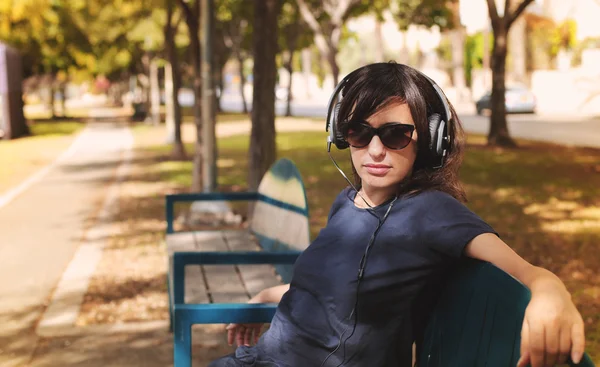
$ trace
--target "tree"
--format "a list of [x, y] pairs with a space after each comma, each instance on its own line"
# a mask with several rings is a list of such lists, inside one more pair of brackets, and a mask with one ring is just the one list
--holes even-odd
[[460, 2], [457, 0], [450, 2], [451, 20], [450, 24], [452, 28], [447, 30], [446, 34], [450, 40], [452, 52], [452, 71], [454, 87], [455, 87], [458, 101], [462, 102], [465, 98], [466, 81], [465, 74], [465, 60], [466, 28], [461, 24], [460, 11]]
[[201, 94], [202, 86], [200, 66], [201, 66], [201, 56], [199, 30], [200, 24], [200, 0], [194, 0], [191, 6], [184, 0], [178, 0], [178, 2], [184, 12], [190, 40], [190, 48], [192, 64], [194, 99], [193, 113], [196, 130], [196, 140], [194, 154], [193, 165], [192, 184], [191, 191], [202, 191], [202, 164], [203, 160], [202, 149], [202, 123]]
[[352, 13], [351, 10], [356, 6], [360, 4], [361, 0], [325, 0], [321, 1], [311, 0], [297, 0], [298, 7], [303, 18], [315, 35], [315, 42], [323, 59], [330, 65], [334, 85], [337, 85], [339, 81], [339, 67], [336, 59], [342, 34], [342, 28], [346, 21]]
[[275, 130], [275, 99], [276, 67], [276, 56], [278, 48], [278, 38], [277, 21], [281, 5], [280, 0], [254, 0], [254, 24], [253, 47], [254, 62], [253, 73], [254, 80], [253, 85], [253, 100], [251, 116], [252, 123], [249, 153], [249, 168], [248, 185], [250, 190], [256, 190], [262, 177], [276, 159]]
[[488, 137], [488, 145], [514, 147], [516, 144], [509, 133], [506, 116], [505, 95], [506, 58], [508, 50], [508, 32], [515, 21], [533, 0], [523, 0], [515, 7], [512, 0], [505, 0], [503, 16], [500, 16], [497, 9], [495, 0], [487, 0], [489, 15], [491, 20], [494, 37], [491, 55], [492, 81], [491, 109], [490, 126]]
[[246, 82], [246, 78], [244, 70], [244, 63], [251, 51], [251, 40], [253, 12], [253, 7], [251, 2], [242, 0], [222, 0], [218, 3], [217, 10], [217, 18], [218, 22], [217, 29], [221, 31], [224, 44], [234, 56], [238, 64], [238, 72], [240, 80], [240, 95], [242, 100], [243, 112], [247, 113], [248, 111], [244, 88]]
[[307, 47], [311, 44], [314, 37], [311, 31], [301, 19], [298, 11], [298, 7], [295, 1], [288, 1], [283, 4], [280, 17], [279, 34], [279, 47], [282, 52], [283, 64], [289, 76], [289, 82], [287, 86], [287, 93], [286, 116], [291, 116], [292, 89], [293, 71], [293, 63], [295, 52], [300, 49]]
[[164, 41], [166, 57], [171, 66], [172, 80], [172, 96], [166, 96], [166, 98], [172, 98], [174, 132], [173, 141], [172, 156], [177, 159], [182, 159], [185, 155], [185, 149], [182, 141], [181, 126], [182, 121], [181, 110], [178, 100], [178, 92], [181, 86], [181, 73], [175, 37], [178, 28], [179, 22], [174, 20], [175, 11], [174, 10], [174, 0], [166, 0], [166, 21], [164, 27]]

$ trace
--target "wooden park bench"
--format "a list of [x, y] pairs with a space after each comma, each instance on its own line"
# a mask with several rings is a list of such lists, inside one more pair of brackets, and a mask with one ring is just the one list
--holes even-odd
[[[195, 324], [262, 322], [267, 323], [272, 319], [276, 306], [272, 304], [247, 304], [249, 298], [265, 288], [290, 282], [294, 263], [299, 253], [307, 247], [310, 240], [307, 199], [302, 179], [294, 163], [287, 159], [279, 159], [262, 178], [257, 192], [227, 193], [200, 193], [168, 195], [166, 199], [166, 210], [167, 228], [166, 241], [169, 257], [168, 279], [171, 320], [174, 336], [174, 363], [176, 367], [191, 367], [191, 327]], [[176, 202], [212, 202], [216, 201], [247, 202], [253, 207], [248, 229], [224, 229], [175, 232], [174, 210]]]

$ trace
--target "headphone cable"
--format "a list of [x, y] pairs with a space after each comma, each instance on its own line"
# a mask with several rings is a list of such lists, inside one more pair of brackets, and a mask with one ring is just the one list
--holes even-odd
[[334, 165], [344, 178], [349, 184], [357, 193], [357, 194], [363, 200], [368, 207], [369, 213], [373, 208], [356, 188], [348, 178], [343, 171], [339, 166], [331, 154], [330, 149], [331, 151], [331, 142], [327, 142], [327, 151], [330, 158]]
[[[322, 361], [320, 367], [323, 367], [326, 361], [339, 350], [339, 349], [343, 344], [343, 350], [344, 352], [342, 360], [336, 367], [342, 366], [345, 361], [345, 344], [353, 335], [356, 329], [358, 318], [358, 312], [359, 290], [361, 281], [363, 277], [370, 249], [374, 243], [375, 240], [378, 233], [388, 216], [394, 204], [398, 198], [397, 194], [388, 207], [382, 219], [377, 217], [378, 216], [369, 209], [368, 212], [378, 218], [379, 224], [373, 233], [365, 250], [365, 252], [361, 258], [359, 265], [355, 298], [355, 304], [349, 316], [343, 320], [347, 320], [354, 316], [354, 320], [352, 330], [349, 336], [344, 341], [343, 337], [348, 329], [348, 324], [344, 329], [340, 336], [338, 344], [334, 350]], [[343, 173], [338, 166], [338, 170]], [[351, 184], [353, 188], [355, 187]]]

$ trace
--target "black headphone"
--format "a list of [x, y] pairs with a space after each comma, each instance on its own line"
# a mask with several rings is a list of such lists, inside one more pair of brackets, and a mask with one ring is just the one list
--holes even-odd
[[[448, 134], [448, 122], [452, 117], [446, 96], [438, 85], [430, 78], [418, 70], [413, 69], [430, 82], [441, 102], [444, 107], [443, 116], [439, 113], [434, 113], [428, 116], [428, 120], [430, 135], [431, 139], [429, 143], [429, 147], [434, 157], [439, 158], [439, 163], [432, 167], [437, 169], [442, 167], [450, 145], [450, 138]], [[352, 75], [357, 71], [365, 67], [363, 66], [346, 76], [335, 88], [329, 101], [327, 110], [326, 129], [329, 133], [327, 140], [329, 152], [332, 143], [340, 150], [348, 148], [349, 145], [340, 131], [338, 127], [338, 116], [341, 103], [341, 91]]]

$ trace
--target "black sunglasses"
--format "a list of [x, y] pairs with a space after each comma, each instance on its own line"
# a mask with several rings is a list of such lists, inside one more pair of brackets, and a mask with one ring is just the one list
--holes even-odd
[[356, 148], [362, 148], [368, 146], [375, 134], [379, 137], [384, 146], [392, 150], [399, 150], [404, 148], [409, 145], [412, 139], [412, 135], [415, 129], [415, 125], [396, 123], [387, 123], [379, 128], [375, 128], [365, 122], [355, 123], [350, 122], [347, 126], [347, 131], [345, 135], [345, 138], [349, 145]]

